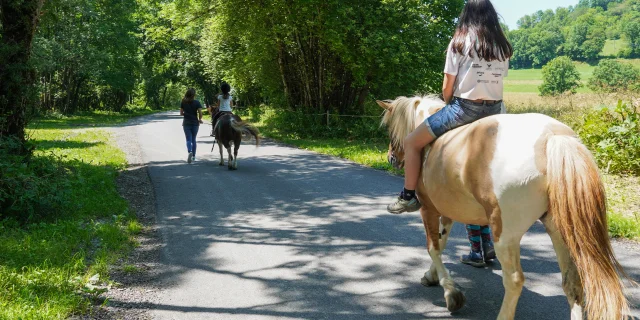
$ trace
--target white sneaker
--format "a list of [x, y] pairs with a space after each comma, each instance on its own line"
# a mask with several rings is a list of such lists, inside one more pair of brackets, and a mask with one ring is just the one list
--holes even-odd
[[192, 153], [190, 151], [188, 154], [187, 162], [190, 164], [193, 160], [193, 158], [194, 158]]
[[192, 162], [196, 162], [196, 158], [194, 155], [192, 158]]

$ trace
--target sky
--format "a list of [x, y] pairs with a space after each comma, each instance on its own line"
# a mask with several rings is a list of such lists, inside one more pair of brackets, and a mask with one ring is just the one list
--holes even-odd
[[491, 0], [491, 1], [498, 12], [502, 17], [511, 31], [517, 28], [517, 20], [523, 16], [537, 12], [539, 10], [545, 10], [550, 9], [554, 10], [558, 7], [563, 7], [574, 6], [578, 4], [579, 0]]

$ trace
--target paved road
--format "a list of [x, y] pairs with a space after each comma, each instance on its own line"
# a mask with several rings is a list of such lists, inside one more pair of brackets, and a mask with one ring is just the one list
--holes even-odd
[[[341, 160], [268, 142], [257, 148], [245, 144], [240, 150], [239, 171], [230, 171], [218, 165], [218, 153], [210, 153], [212, 140], [208, 136], [209, 126], [204, 126], [199, 134], [198, 162], [188, 166], [178, 113], [166, 113], [148, 117], [136, 130], [156, 193], [158, 218], [166, 245], [163, 250], [162, 291], [152, 314], [157, 319], [439, 319], [496, 319], [503, 293], [500, 263], [485, 269], [478, 269], [457, 263], [458, 256], [468, 250], [462, 225], [455, 226], [444, 261], [466, 293], [468, 305], [452, 316], [446, 309], [442, 289], [438, 287], [425, 288], [418, 282], [431, 261], [425, 249], [425, 238], [419, 214], [389, 215], [383, 209], [402, 185], [402, 178]], [[522, 263], [527, 280], [517, 311], [517, 319], [569, 319], [569, 309], [561, 287], [561, 279], [550, 241], [541, 225], [537, 223], [523, 240]], [[616, 243], [616, 251], [627, 271], [636, 279], [640, 279], [640, 252]], [[630, 290], [634, 316], [640, 316], [640, 289]]]

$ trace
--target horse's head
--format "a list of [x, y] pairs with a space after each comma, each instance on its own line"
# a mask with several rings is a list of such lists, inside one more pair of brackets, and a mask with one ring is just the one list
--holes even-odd
[[431, 96], [425, 96], [423, 97], [399, 97], [394, 100], [385, 100], [376, 102], [385, 110], [382, 121], [382, 124], [387, 126], [389, 132], [390, 142], [387, 157], [390, 164], [396, 168], [401, 169], [404, 165], [404, 139], [424, 121], [428, 117], [444, 107], [445, 103], [437, 97]]

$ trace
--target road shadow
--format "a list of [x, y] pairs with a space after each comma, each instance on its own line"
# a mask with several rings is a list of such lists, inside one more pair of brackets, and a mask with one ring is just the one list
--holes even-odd
[[[419, 214], [389, 215], [382, 209], [394, 196], [389, 192], [402, 186], [400, 178], [346, 161], [309, 152], [293, 151], [266, 140], [259, 155], [242, 146], [237, 172], [217, 165], [217, 154], [200, 155], [197, 163], [188, 166], [182, 161], [151, 162], [149, 166], [158, 201], [158, 221], [167, 245], [164, 250], [165, 265], [158, 279], [168, 289], [183, 284], [191, 273], [211, 274], [249, 284], [251, 289], [257, 288], [273, 302], [231, 307], [204, 307], [194, 302], [188, 306], [165, 303], [139, 306], [156, 310], [179, 311], [187, 318], [189, 314], [222, 317], [232, 315], [314, 319], [418, 319], [429, 318], [496, 319], [504, 292], [499, 262], [481, 270], [458, 263], [458, 256], [468, 250], [463, 224], [455, 224], [444, 259], [454, 278], [466, 293], [467, 305], [454, 315], [446, 311], [442, 287], [422, 287], [419, 281], [431, 262], [425, 248], [426, 241]], [[518, 307], [517, 317], [546, 319], [569, 318], [569, 308], [562, 290], [559, 270], [551, 244], [542, 225], [536, 222], [524, 240], [522, 250], [522, 264], [527, 280]], [[211, 298], [249, 292], [212, 283]], [[627, 272], [636, 279], [640, 279], [640, 266], [634, 263], [640, 256], [634, 255], [621, 260]], [[638, 312], [639, 292], [633, 291], [634, 316]], [[280, 261], [278, 257], [283, 253], [296, 259]], [[175, 196], [186, 192], [197, 193], [197, 197]], [[245, 265], [241, 268], [231, 268], [239, 262]], [[270, 267], [251, 267], [254, 260], [259, 265]], [[227, 250], [243, 250], [239, 254]]]

